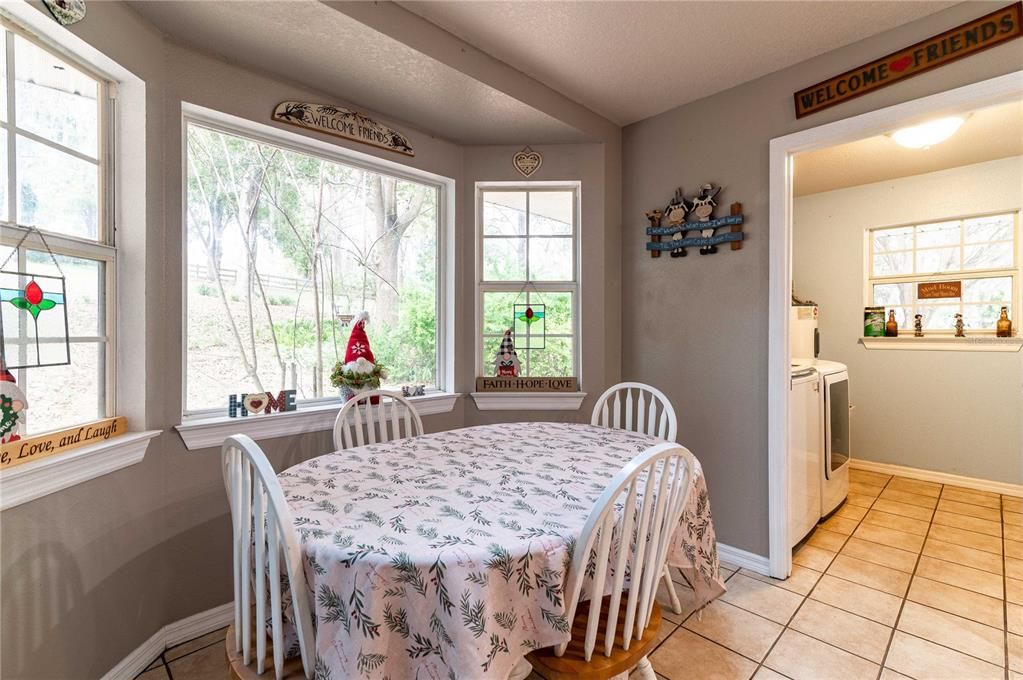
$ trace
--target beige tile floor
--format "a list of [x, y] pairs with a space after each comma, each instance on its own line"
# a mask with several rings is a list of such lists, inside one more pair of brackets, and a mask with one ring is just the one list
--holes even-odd
[[[848, 501], [797, 549], [791, 577], [783, 582], [725, 564], [721, 566], [729, 591], [700, 614], [693, 612], [692, 594], [679, 577], [678, 594], [686, 607], [681, 616], [672, 613], [661, 590], [664, 617], [659, 644], [649, 658], [661, 680], [906, 680], [1023, 680], [1023, 499], [853, 470]], [[223, 680], [227, 674], [223, 643], [224, 629], [168, 650], [140, 678], [144, 680]]]
[[860, 471], [852, 471], [849, 500], [795, 551], [792, 577], [782, 582], [743, 570], [726, 569], [728, 592], [702, 612], [679, 618], [667, 611], [665, 638], [650, 658], [659, 677], [669, 680], [774, 680], [787, 677], [796, 680], [980, 680], [984, 679], [1023, 680], [1023, 499]]

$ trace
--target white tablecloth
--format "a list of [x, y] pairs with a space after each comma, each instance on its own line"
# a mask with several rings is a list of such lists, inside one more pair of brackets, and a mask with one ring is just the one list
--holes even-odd
[[[315, 605], [317, 678], [442, 679], [504, 678], [527, 651], [567, 640], [569, 630], [562, 588], [571, 552], [595, 500], [613, 475], [638, 453], [661, 440], [646, 435], [579, 424], [549, 423], [514, 423], [467, 428], [332, 453], [301, 463], [279, 475], [307, 559], [306, 573]], [[682, 569], [694, 587], [698, 602], [707, 603], [724, 591], [704, 477], [698, 463], [687, 507], [668, 562]]]

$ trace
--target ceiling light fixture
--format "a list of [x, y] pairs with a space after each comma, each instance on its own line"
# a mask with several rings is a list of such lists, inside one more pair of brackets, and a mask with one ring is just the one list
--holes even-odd
[[951, 116], [904, 128], [895, 131], [889, 135], [895, 142], [904, 147], [915, 149], [926, 149], [948, 139], [958, 130], [965, 120], [964, 116]]

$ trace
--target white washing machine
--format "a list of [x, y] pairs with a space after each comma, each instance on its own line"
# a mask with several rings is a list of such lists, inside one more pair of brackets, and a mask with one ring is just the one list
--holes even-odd
[[789, 407], [788, 456], [788, 546], [793, 547], [807, 536], [816, 526], [821, 516], [821, 496], [822, 486], [820, 482], [823, 456], [822, 445], [820, 379], [815, 369], [805, 363], [794, 363], [791, 370]]
[[847, 366], [837, 362], [816, 359], [809, 363], [817, 370], [822, 404], [821, 420], [823, 443], [823, 469], [821, 473], [821, 499], [820, 518], [826, 517], [839, 507], [848, 496], [849, 480], [849, 461], [851, 456], [850, 425], [849, 378]]

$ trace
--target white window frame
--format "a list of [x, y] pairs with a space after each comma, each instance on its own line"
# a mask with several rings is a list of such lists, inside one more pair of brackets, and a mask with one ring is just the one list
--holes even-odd
[[[92, 336], [69, 336], [69, 343], [104, 343], [104, 379], [99, 388], [103, 406], [98, 418], [111, 417], [116, 413], [116, 351], [117, 267], [116, 226], [114, 216], [114, 133], [116, 88], [112, 80], [63, 50], [51, 45], [4, 17], [0, 17], [0, 26], [5, 30], [3, 47], [6, 52], [6, 74], [7, 88], [4, 93], [7, 119], [0, 126], [7, 134], [7, 181], [8, 213], [0, 216], [0, 245], [14, 248], [25, 235], [28, 227], [34, 227], [45, 233], [45, 245], [35, 232], [25, 239], [22, 248], [11, 261], [23, 272], [26, 267], [26, 249], [45, 253], [48, 247], [55, 255], [79, 258], [103, 263], [104, 279], [104, 294], [98, 302], [105, 334]], [[16, 126], [14, 34], [86, 74], [97, 82], [97, 144], [98, 158], [93, 158]], [[24, 225], [17, 222], [18, 185], [17, 179], [16, 134], [63, 153], [96, 165], [98, 169], [97, 186], [97, 236], [95, 240], [71, 236], [47, 230], [45, 225]], [[16, 369], [13, 373], [20, 384], [25, 384], [26, 372], [32, 369]], [[29, 433], [33, 436], [45, 432], [46, 428]], [[33, 422], [30, 408], [29, 423]]]
[[[425, 401], [443, 403], [439, 409], [419, 408], [421, 414], [444, 412], [453, 409], [454, 399], [439, 400], [440, 395], [453, 395], [453, 358], [451, 349], [453, 326], [453, 313], [448, 298], [453, 287], [450, 266], [453, 256], [450, 234], [452, 229], [449, 211], [454, 189], [453, 181], [435, 174], [417, 170], [359, 152], [192, 104], [183, 101], [181, 125], [182, 189], [181, 217], [182, 259], [181, 283], [182, 315], [181, 393], [182, 423], [178, 428], [190, 449], [203, 447], [205, 440], [195, 437], [195, 444], [187, 440], [201, 428], [209, 428], [222, 420], [238, 423], [238, 418], [227, 418], [227, 393], [222, 408], [187, 409], [188, 347], [188, 126], [192, 124], [226, 134], [239, 136], [260, 143], [276, 146], [299, 153], [428, 186], [437, 190], [437, 331], [436, 386], [427, 392]], [[298, 408], [312, 416], [341, 406], [340, 395], [296, 401]], [[274, 437], [283, 417], [293, 414], [282, 413], [254, 420], [277, 422], [259, 432], [274, 430]], [[319, 428], [319, 423], [315, 425], [305, 424], [301, 432]]]
[[[581, 182], [536, 181], [532, 182], [476, 182], [475, 205], [475, 266], [476, 276], [475, 299], [474, 341], [475, 371], [478, 376], [492, 375], [486, 366], [487, 358], [482, 354], [485, 337], [497, 337], [493, 334], [483, 335], [483, 297], [486, 292], [508, 292], [517, 293], [526, 289], [540, 293], [549, 292], [553, 293], [572, 292], [572, 336], [573, 374], [582, 385], [581, 364], [581, 290], [580, 275], [581, 265], [580, 248]], [[529, 260], [528, 256], [529, 238], [539, 238], [529, 235], [528, 227], [529, 213], [529, 192], [573, 192], [572, 251], [573, 257], [571, 281], [529, 281]], [[526, 210], [527, 219], [526, 244], [526, 280], [506, 281], [486, 281], [484, 277], [483, 256], [484, 235], [483, 212], [483, 194], [495, 192], [526, 192], [527, 199]], [[485, 238], [520, 238], [523, 236], [487, 236]], [[547, 338], [565, 337], [565, 334], [547, 334]], [[562, 234], [553, 238], [566, 238]]]
[[[1005, 277], [1011, 278], [1011, 306], [1014, 315], [1019, 316], [1021, 293], [1020, 265], [1022, 261], [1020, 231], [1021, 215], [1019, 209], [1008, 209], [934, 219], [904, 224], [868, 228], [865, 233], [866, 245], [865, 280], [864, 297], [867, 306], [874, 306], [873, 289], [876, 284], [911, 284], [947, 281], [951, 279], [966, 280]], [[915, 227], [987, 217], [1010, 214], [1013, 219], [1013, 262], [1010, 266], [1002, 268], [976, 269], [965, 270], [961, 269], [935, 273], [883, 276], [873, 276], [875, 232], [909, 227], [913, 227], [913, 246], [908, 249], [884, 252], [911, 253], [914, 270], [916, 266], [916, 252], [924, 250], [949, 248], [949, 245], [938, 246], [916, 247], [917, 237]], [[954, 335], [954, 329], [926, 329], [927, 335]], [[995, 335], [995, 329], [971, 329], [967, 329], [970, 335]], [[961, 264], [965, 243], [965, 231], [961, 225], [959, 246]], [[919, 306], [915, 301], [909, 305], [911, 312], [906, 318], [911, 321]], [[938, 303], [946, 306], [958, 304], [962, 314], [964, 300], [960, 297], [957, 302]], [[911, 324], [899, 330], [913, 329]]]

